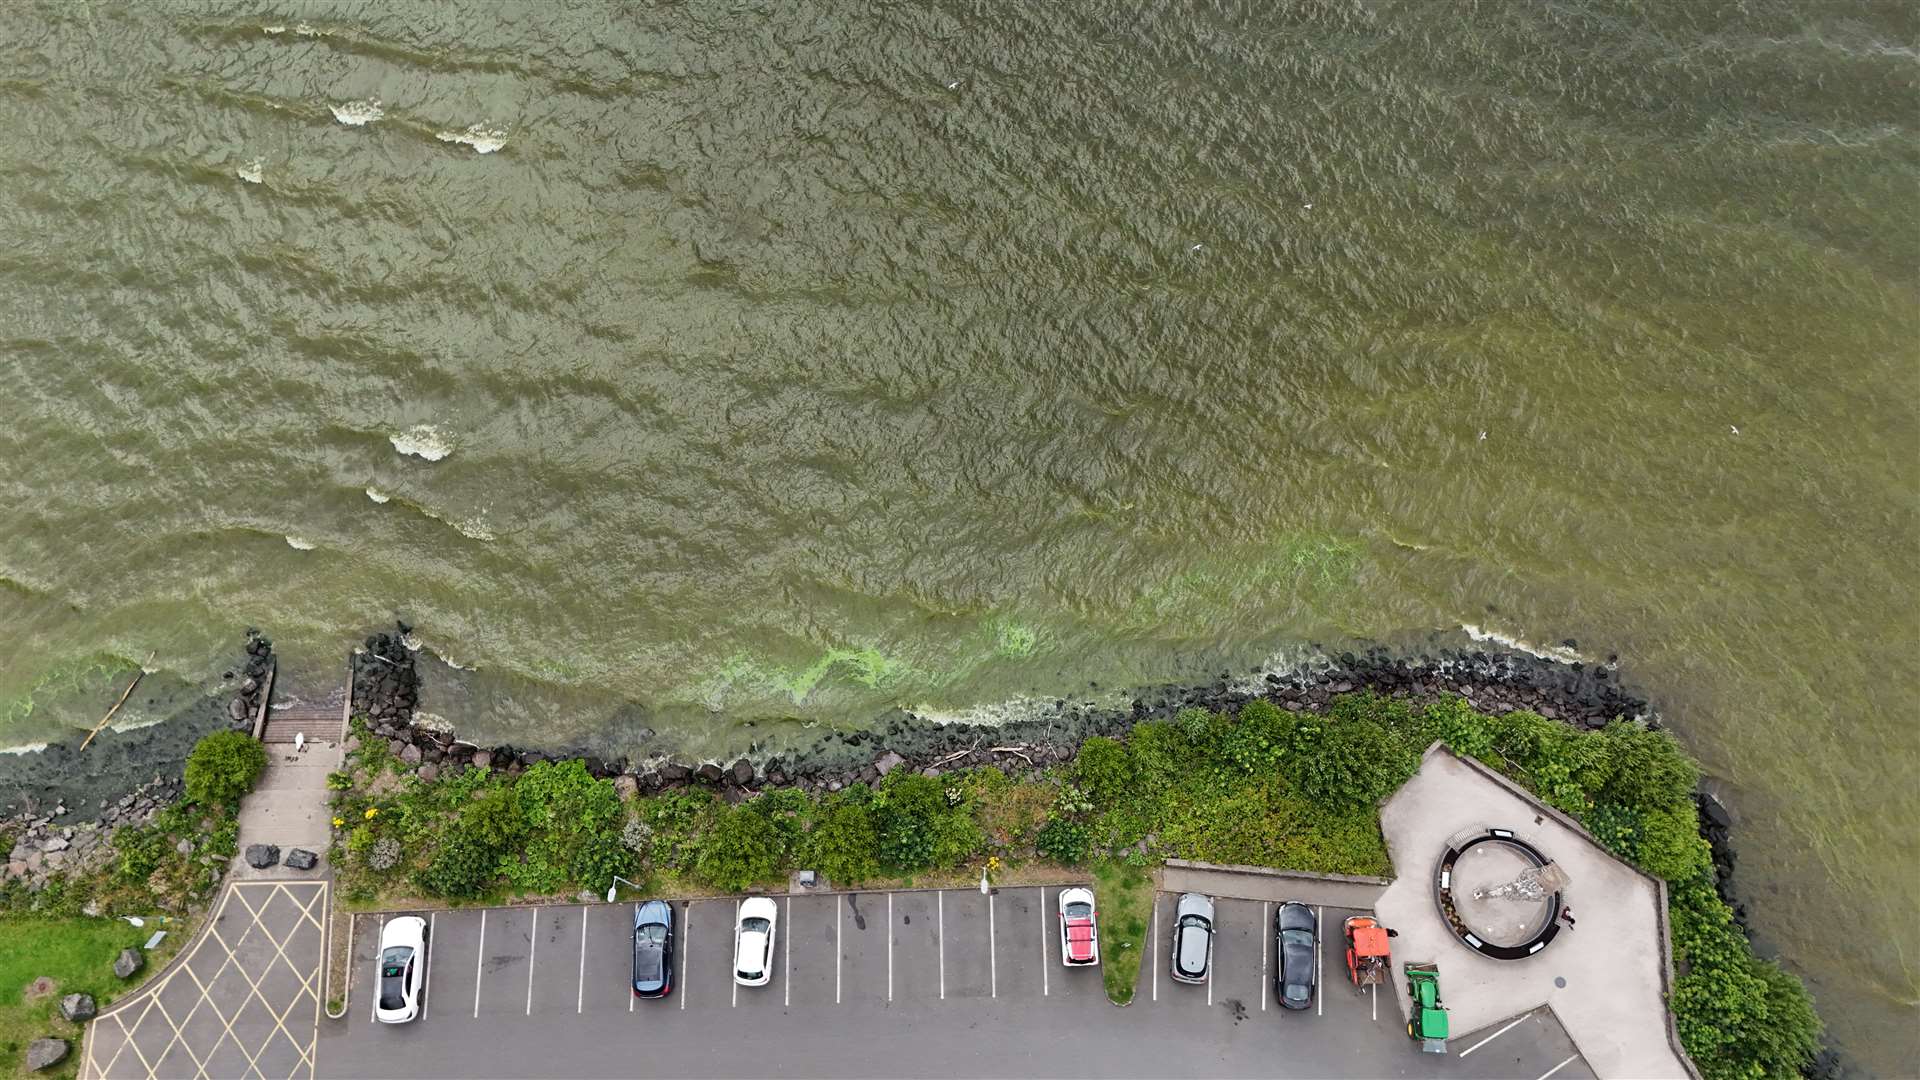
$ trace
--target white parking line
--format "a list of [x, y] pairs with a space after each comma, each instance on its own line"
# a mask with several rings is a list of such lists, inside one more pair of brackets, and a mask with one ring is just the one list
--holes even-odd
[[893, 893], [889, 892], [888, 896], [887, 939], [888, 979], [888, 1001], [892, 1002], [894, 995], [893, 927]]
[[1546, 1080], [1577, 1058], [1578, 1054], [1569, 1057], [1540, 1076], [1537, 1080]]
[[836, 898], [836, 963], [835, 967], [836, 981], [836, 1005], [841, 1004], [841, 978], [843, 949], [841, 943], [842, 910], [845, 905], [845, 898]]
[[381, 950], [384, 940], [384, 929], [387, 919], [386, 915], [382, 914], [380, 920], [380, 928], [376, 941], [373, 991], [370, 995], [369, 1010], [369, 1022], [377, 1022], [377, 1013], [379, 994], [379, 981], [381, 977], [381, 965], [382, 961]]
[[1464, 1058], [1525, 1021], [1531, 1017], [1533, 1013], [1529, 1012], [1513, 1020], [1467, 1049], [1460, 1052], [1459, 1057]]
[[476, 986], [474, 999], [473, 1018], [478, 1019], [484, 967], [484, 945], [487, 911], [483, 907], [480, 929], [479, 945], [476, 958]]
[[1042, 931], [1040, 941], [1042, 956], [1041, 970], [1043, 978], [1043, 996], [1049, 996], [1048, 955], [1048, 922], [1046, 918], [1047, 911], [1045, 886], [1040, 889], [1041, 903], [1038, 908]]
[[[1267, 973], [1268, 954], [1269, 950], [1263, 939], [1260, 947], [1261, 957], [1260, 991], [1261, 999], [1261, 1010], [1266, 1011], [1269, 997]], [[1262, 902], [1262, 918], [1260, 934], [1263, 938], [1270, 933], [1271, 923], [1269, 915], [1269, 902]]]
[[783, 966], [783, 989], [784, 995], [783, 1004], [789, 1006], [791, 1001], [791, 945], [794, 933], [791, 912], [791, 897], [787, 897], [786, 916], [787, 927], [785, 936]]
[[[627, 985], [626, 994], [630, 1014], [635, 1010], [635, 996], [632, 990], [632, 985]], [[631, 906], [630, 917], [628, 924], [630, 928], [637, 919], [638, 902]], [[670, 978], [672, 973], [669, 971], [665, 974]]]
[[529, 966], [528, 970], [525, 1013], [530, 1017], [533, 992], [533, 977], [537, 955], [537, 944], [540, 931], [539, 913], [536, 909], [530, 934]]
[[995, 926], [994, 893], [990, 891], [988, 895], [989, 899], [989, 935], [990, 957], [990, 998], [997, 998], [997, 944]]
[[1213, 951], [1210, 955], [1206, 976], [1207, 1003], [1210, 1008], [1213, 1003], [1213, 987], [1216, 981], [1217, 970], [1219, 963], [1219, 956], [1217, 951]]
[[[732, 993], [731, 998], [731, 1007], [737, 1007], [737, 1003], [739, 983], [736, 977], [729, 980]], [[737, 899], [734, 924], [737, 936], [740, 923], [740, 916], [739, 916], [741, 901]]]
[[939, 996], [941, 1000], [945, 1000], [944, 967], [944, 889], [936, 894], [937, 898], [937, 938], [939, 981]]
[[690, 962], [691, 918], [692, 902], [685, 902], [683, 906], [683, 936], [681, 953], [682, 967], [680, 1006], [682, 1011], [686, 1010], [688, 991], [688, 974]]
[[1376, 1022], [1378, 1017], [1377, 1008], [1377, 996], [1378, 984], [1374, 984], [1369, 987], [1372, 1001], [1372, 1019]]
[[1324, 1015], [1324, 995], [1322, 983], [1322, 939], [1324, 931], [1324, 917], [1323, 908], [1316, 907], [1315, 967], [1315, 987], [1316, 1015]]
[[425, 999], [422, 1005], [422, 1019], [426, 1019], [430, 1011], [432, 1001], [431, 984], [431, 959], [433, 952], [434, 929], [438, 913], [430, 913], [426, 955], [424, 959], [424, 981]]
[[1151, 977], [1152, 981], [1151, 1001], [1157, 1002], [1158, 975], [1160, 963], [1160, 913], [1161, 901], [1157, 894], [1153, 902], [1152, 943]]
[[582, 905], [581, 953], [577, 993], [576, 1014], [583, 1012], [584, 996], [584, 976], [588, 922], [590, 911], [588, 907]]

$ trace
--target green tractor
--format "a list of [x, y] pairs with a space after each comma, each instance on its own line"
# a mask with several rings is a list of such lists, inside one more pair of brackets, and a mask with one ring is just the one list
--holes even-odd
[[1449, 1025], [1447, 1011], [1441, 1000], [1437, 964], [1408, 962], [1404, 965], [1411, 1004], [1408, 1035], [1419, 1043], [1422, 1052], [1446, 1054]]

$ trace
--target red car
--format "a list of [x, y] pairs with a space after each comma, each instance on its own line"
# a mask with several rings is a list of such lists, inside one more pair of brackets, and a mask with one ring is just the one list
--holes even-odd
[[1074, 887], [1061, 890], [1058, 897], [1061, 934], [1061, 953], [1064, 965], [1070, 967], [1099, 965], [1099, 950], [1096, 909], [1092, 890], [1085, 887]]

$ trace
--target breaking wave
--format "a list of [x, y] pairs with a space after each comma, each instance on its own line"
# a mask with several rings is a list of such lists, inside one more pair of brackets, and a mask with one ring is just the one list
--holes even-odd
[[427, 461], [440, 461], [453, 452], [453, 445], [433, 424], [417, 425], [398, 435], [388, 436], [395, 450], [404, 455], [417, 456]]
[[349, 101], [329, 108], [337, 122], [349, 126], [364, 126], [380, 119], [384, 116], [384, 112], [377, 100]]
[[503, 129], [491, 129], [475, 123], [461, 132], [441, 131], [435, 136], [441, 141], [471, 146], [477, 154], [486, 154], [496, 152], [504, 147], [508, 132]]

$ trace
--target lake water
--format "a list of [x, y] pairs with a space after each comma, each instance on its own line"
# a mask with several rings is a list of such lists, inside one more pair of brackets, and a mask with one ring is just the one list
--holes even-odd
[[23, 745], [93, 722], [150, 651], [159, 695], [215, 679], [249, 623], [273, 634], [296, 684], [332, 679], [352, 641], [404, 612], [435, 656], [433, 709], [480, 738], [676, 745], [717, 754], [793, 724], [861, 722], [892, 706], [991, 716], [1038, 697], [1250, 667], [1296, 644], [1463, 626], [1622, 662], [1719, 778], [1741, 817], [1742, 878], [1762, 931], [1811, 982], [1847, 1050], [1885, 1073], [1910, 1065], [1920, 988], [1915, 693], [1920, 686], [1920, 296], [1915, 8], [1901, 3], [1247, 3], [340, 5], [275, 9], [65, 3], [0, 9], [0, 744]]

